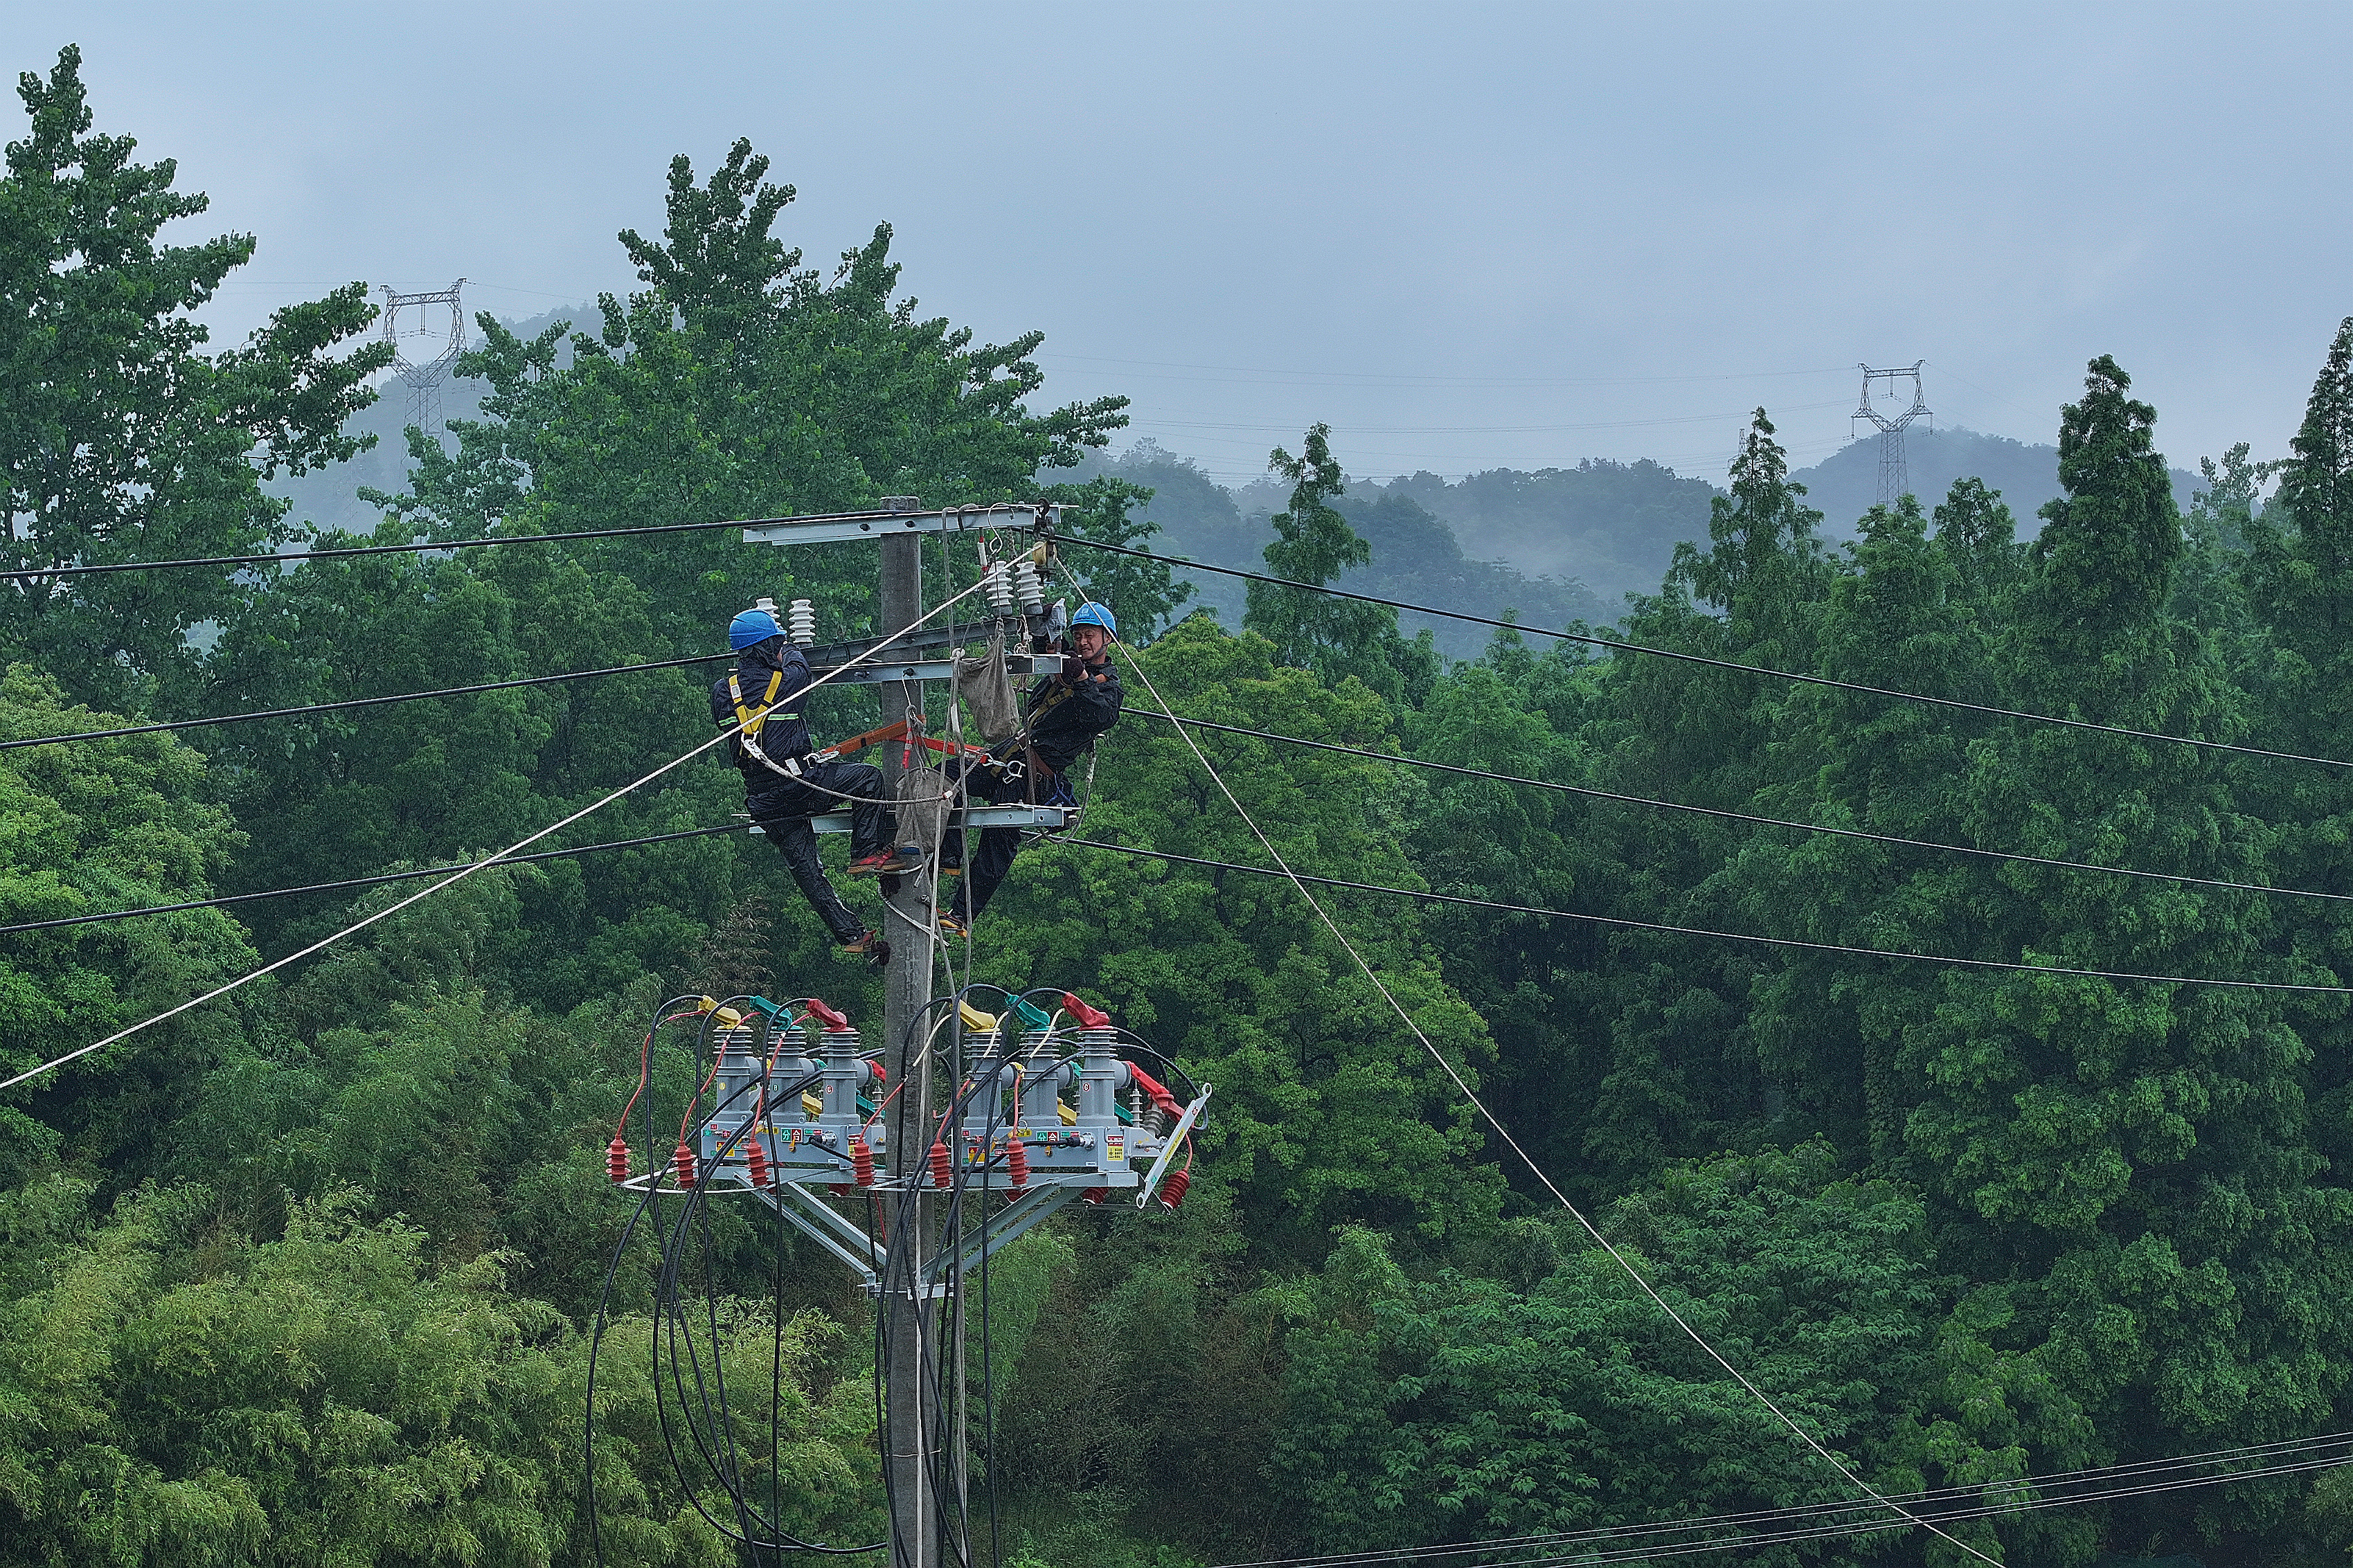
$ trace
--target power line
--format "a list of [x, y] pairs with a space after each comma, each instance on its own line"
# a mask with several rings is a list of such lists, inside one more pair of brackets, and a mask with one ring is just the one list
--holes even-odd
[[[1176, 731], [1282, 875], [1289, 879], [1335, 939], [1469, 1104], [1535, 1176], [1578, 1225], [1686, 1337], [1722, 1368], [1820, 1459], [1849, 1484], [1903, 1520], [1923, 1527], [1961, 1551], [1997, 1568], [1992, 1558], [1885, 1498], [1783, 1409], [1696, 1330], [1605, 1236], [1520, 1144], [1454, 1066], [1420, 1028], [1375, 970], [1285, 860], [1190, 734], [1181, 724]], [[1166, 711], [1169, 706], [1132, 649], [1118, 640], [1115, 632], [1111, 635], [1152, 700]], [[1084, 592], [1065, 565], [1064, 577]]]
[[[506, 848], [312, 943], [107, 1037], [0, 1081], [0, 1089], [8, 1089], [50, 1071], [205, 1004], [323, 949], [518, 853], [579, 821], [733, 737], [744, 728], [742, 720], [702, 743]], [[828, 671], [782, 700], [795, 702], [922, 627], [925, 623], [987, 586], [983, 578], [838, 668]]]
[[2130, 739], [2189, 746], [2220, 752], [2352, 769], [2353, 762], [2111, 725], [1918, 693], [1779, 669], [1587, 634], [1566, 631], [1275, 577], [1271, 575], [1170, 557], [1071, 535], [1062, 535], [1056, 542], [1155, 562], [1181, 570], [1202, 571], [1287, 588], [1585, 645], [1618, 652], [1641, 654], [1744, 674], [1941, 707], [1991, 717], [2013, 719]]
[[390, 554], [455, 551], [499, 545], [565, 542], [601, 539], [646, 537], [719, 530], [760, 527], [785, 522], [846, 522], [902, 518], [906, 514], [870, 510], [780, 518], [726, 521], [545, 533], [512, 533], [459, 540], [334, 548], [290, 552], [75, 565], [0, 571], [0, 581], [42, 580], [127, 572], [301, 563], [308, 561], [343, 559]]
[[108, 739], [232, 724], [559, 683], [643, 670], [665, 669], [729, 659], [733, 654], [712, 654], [537, 677], [474, 684], [451, 688], [343, 700], [221, 716], [153, 722], [103, 730], [17, 738], [0, 742], [0, 750]]
[[[2082, 1503], [2250, 1479], [2342, 1463], [2347, 1456], [2311, 1460], [2314, 1451], [2353, 1446], [2353, 1432], [2339, 1432], [2176, 1457], [1951, 1486], [1900, 1494], [1897, 1500], [1915, 1507], [1945, 1502], [1971, 1502], [1968, 1509], [1938, 1513], [1940, 1519]], [[1538, 1551], [1700, 1531], [1779, 1526], [1857, 1511], [1870, 1506], [1862, 1500], [1841, 1500], [1618, 1526], [1225, 1564], [1221, 1568], [1369, 1568], [1375, 1564], [1419, 1564], [1471, 1554]], [[2189, 1469], [2257, 1459], [2272, 1461], [2254, 1469], [2140, 1486], [2110, 1487], [2062, 1497], [2012, 1497], [1995, 1501], [1995, 1494], [2058, 1488], [2092, 1488], [2105, 1482], [2132, 1482]], [[1685, 1544], [1667, 1550], [1728, 1549], [1749, 1543], [1748, 1536]], [[1865, 1528], [1887, 1528], [1883, 1520]]]
[[1828, 953], [2047, 975], [2059, 975], [2130, 982], [2326, 994], [2353, 994], [2353, 986], [2169, 975], [1912, 952], [1693, 927], [1514, 903], [1249, 866], [1102, 841], [1058, 837], [1055, 842], [1216, 869], [1300, 880], [1335, 888], [1514, 913], [1567, 920], [1666, 934], [1736, 942]]
[[1208, 730], [1377, 761], [1613, 802], [1911, 848], [1973, 856], [2047, 868], [2143, 879], [2230, 890], [2353, 903], [2353, 895], [2110, 866], [1906, 837], [1871, 831], [1778, 818], [1492, 772], [1402, 754], [1388, 753], [1145, 710], [1130, 710], [1138, 715]]
[[[65, 917], [0, 926], [0, 936], [203, 909], [217, 908], [315, 893], [355, 889], [437, 876], [466, 868], [472, 862], [458, 862], [436, 867], [200, 900]], [[741, 831], [741, 824], [682, 830], [568, 848], [502, 857], [500, 865], [515, 865], [571, 858], [609, 850], [628, 848]]]

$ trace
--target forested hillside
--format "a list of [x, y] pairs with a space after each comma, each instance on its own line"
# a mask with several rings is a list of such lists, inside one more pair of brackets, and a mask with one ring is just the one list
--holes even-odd
[[[1720, 489], [1641, 464], [1550, 470], [1505, 484], [1349, 489], [1318, 426], [1285, 448], [1282, 508], [1261, 523], [1165, 453], [1102, 468], [1123, 400], [1044, 407], [1035, 332], [995, 345], [917, 305], [882, 226], [836, 263], [793, 248], [791, 196], [748, 142], [708, 170], [672, 163], [661, 233], [618, 237], [640, 289], [527, 337], [480, 318], [480, 418], [411, 448], [373, 539], [495, 546], [163, 573], [79, 569], [265, 552], [295, 540], [280, 479], [349, 474], [376, 353], [356, 282], [225, 348], [188, 321], [254, 242], [202, 237], [204, 201], [93, 119], [73, 52], [27, 78], [0, 202], [0, 440], [9, 574], [0, 613], [0, 1055], [12, 1077], [105, 1038], [413, 893], [406, 882], [53, 924], [448, 864], [509, 846], [712, 738], [705, 689], [730, 617], [759, 595], [813, 598], [828, 637], [872, 630], [875, 546], [746, 546], [729, 530], [548, 544], [535, 535], [873, 505], [1068, 501], [1067, 562], [1118, 615], [1137, 662], [1259, 830], [1239, 815], [1136, 679], [1092, 777], [1082, 835], [1030, 847], [975, 931], [976, 981], [1077, 991], [1217, 1087], [1185, 1205], [1156, 1217], [1070, 1208], [1003, 1258], [974, 1493], [1018, 1568], [1181, 1568], [1831, 1506], [1859, 1496], [1758, 1394], [1881, 1493], [1941, 1490], [1947, 1534], [2005, 1563], [2343, 1564], [2353, 1543], [2353, 1477], [2341, 1439], [2272, 1462], [2237, 1451], [2353, 1430], [2353, 726], [2342, 620], [2353, 612], [2353, 317], [2328, 344], [2284, 468], [2227, 458], [2186, 514], [2173, 498], [2158, 413], [2100, 355], [2056, 428], [2059, 489], [2038, 527], [1975, 479], [1863, 516], [1853, 550], [1831, 549], [1761, 409]], [[488, 870], [276, 975], [0, 1092], [0, 1564], [744, 1564], [722, 1489], [680, 1479], [677, 1399], [651, 1375], [657, 1260], [604, 1163], [662, 997], [758, 991], [881, 1016], [875, 972], [835, 952], [770, 848], [739, 831], [735, 771], [706, 753], [541, 847], [723, 831]], [[823, 1253], [721, 1215], [702, 1259], [745, 1464], [803, 1538], [862, 1543], [881, 1528], [871, 1306]], [[1462, 508], [1504, 526], [1589, 489], [1650, 518], [1619, 652], [1506, 635], [1443, 643], [1315, 586], [1364, 580], [1546, 622], [1581, 614], [1576, 591], [1466, 561]], [[1746, 1548], [1743, 1562], [1946, 1565], [1977, 1559], [1880, 1512]], [[1171, 572], [1087, 542], [1249, 561], [1278, 576], [1202, 616]], [[2086, 1500], [1999, 1482], [2232, 1450], [2237, 1482], [2192, 1466]], [[631, 673], [327, 710], [314, 705], [621, 666]], [[820, 740], [879, 721], [871, 694], [826, 690], [807, 709]], [[697, 1092], [684, 1052], [650, 1057], [654, 1118]], [[584, 1430], [592, 1321], [617, 1247], [592, 1444]], [[1269, 856], [1316, 883], [1344, 944]], [[1455, 1077], [1482, 1096], [1528, 1161], [1473, 1114]]]

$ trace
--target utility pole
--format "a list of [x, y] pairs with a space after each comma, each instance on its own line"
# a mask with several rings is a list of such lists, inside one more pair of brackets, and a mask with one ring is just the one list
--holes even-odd
[[[923, 1366], [932, 1304], [925, 1290], [923, 1249], [931, 1225], [923, 1136], [932, 1106], [923, 1016], [931, 1000], [934, 865], [928, 865], [895, 879], [886, 896], [885, 935], [891, 949], [884, 973], [883, 1041], [892, 1098], [886, 1120], [887, 1170], [895, 1187], [890, 1224], [911, 1261], [905, 1274], [882, 1281], [885, 1293], [908, 1289], [913, 1298], [902, 1302], [877, 1300], [889, 1327], [890, 1377], [886, 1392], [888, 1449], [883, 1460], [891, 1471], [892, 1568], [936, 1568], [940, 1526], [929, 1490], [940, 1434], [932, 1431]], [[890, 637], [914, 624], [923, 615], [921, 533], [901, 533], [881, 539], [878, 636]], [[881, 687], [885, 721], [923, 710], [923, 682], [892, 681]], [[885, 747], [882, 766], [893, 798], [901, 782], [902, 749]], [[905, 498], [885, 498], [889, 509], [913, 510], [918, 502]]]
[[[944, 1506], [965, 1478], [961, 1298], [965, 1273], [1072, 1201], [1180, 1204], [1190, 1174], [1172, 1164], [1210, 1097], [1204, 1083], [1186, 1104], [1126, 1060], [1108, 1016], [1065, 994], [1066, 1021], [1017, 998], [1006, 1021], [979, 1024], [997, 1056], [995, 1089], [966, 1104], [960, 1125], [940, 1128], [950, 1174], [935, 1175], [930, 1161], [935, 1102], [929, 1047], [937, 869], [932, 865], [884, 881], [886, 939], [881, 1054], [885, 1072], [882, 1161], [861, 1169], [863, 1065], [853, 1030], [828, 1050], [828, 1087], [811, 1112], [807, 1095], [790, 1094], [749, 1131], [714, 1117], [698, 1134], [708, 1194], [750, 1193], [840, 1263], [874, 1296], [885, 1331], [884, 1462], [891, 1492], [891, 1568], [942, 1568], [966, 1511]], [[923, 510], [916, 498], [899, 497], [869, 512], [746, 521], [744, 542], [784, 546], [875, 540], [881, 552], [874, 638], [823, 647], [795, 632], [826, 678], [877, 687], [884, 722], [922, 714], [928, 683], [952, 679], [965, 632], [951, 623], [896, 637], [924, 617], [922, 535], [960, 536], [986, 545], [976, 560], [992, 574], [987, 613], [1011, 631], [1007, 674], [1023, 679], [1060, 670], [1062, 656], [1026, 650], [1032, 626], [1042, 624], [1046, 596], [1023, 542], [1010, 554], [992, 536], [1021, 528], [1003, 507]], [[957, 806], [944, 819], [948, 830], [1067, 827], [1072, 807], [1018, 803]], [[718, 1073], [716, 1104], [735, 1106], [752, 1090], [761, 1058], [746, 1051]], [[886, 1246], [828, 1203], [857, 1187], [881, 1202]], [[625, 1147], [608, 1160], [616, 1182], [639, 1191], [659, 1185], [662, 1172], [630, 1177]], [[906, 748], [883, 743], [880, 761], [895, 798]], [[1058, 1062], [1058, 1073], [1026, 1080], [1012, 1065], [1017, 1054]], [[1061, 508], [1036, 504], [1031, 536], [1050, 541]], [[811, 818], [818, 832], [849, 832], [849, 813], [832, 810]], [[951, 1207], [940, 1186], [958, 1194], [956, 1235], [934, 1234]], [[829, 1014], [820, 1045], [848, 1029], [847, 1020]], [[1076, 1087], [1079, 1103], [1060, 1103], [1060, 1089]], [[1088, 1066], [1063, 1064], [1076, 1044]]]
[[[1921, 360], [1909, 368], [1873, 369], [1866, 364], [1860, 366], [1862, 377], [1859, 405], [1850, 422], [1866, 420], [1881, 431], [1878, 503], [1892, 507], [1909, 489], [1905, 432], [1915, 419], [1931, 414], [1925, 403], [1920, 373], [1926, 362]], [[1891, 402], [1898, 396], [1896, 383], [1908, 377], [1913, 394], [1910, 406], [1895, 416], [1884, 416], [1872, 405], [1873, 382], [1885, 380]]]

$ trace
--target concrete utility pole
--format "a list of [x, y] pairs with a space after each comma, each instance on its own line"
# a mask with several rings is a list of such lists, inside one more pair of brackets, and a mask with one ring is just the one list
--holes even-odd
[[[816, 1123], [805, 1125], [798, 1101], [770, 1111], [776, 1124], [753, 1135], [774, 1178], [764, 1185], [729, 1165], [725, 1190], [756, 1190], [781, 1217], [841, 1261], [875, 1297], [885, 1324], [884, 1461], [892, 1492], [891, 1568], [941, 1568], [968, 1510], [943, 1506], [950, 1487], [960, 1496], [965, 1477], [961, 1315], [940, 1324], [943, 1300], [958, 1303], [964, 1273], [1083, 1193], [1096, 1200], [1139, 1188], [1138, 1207], [1153, 1194], [1208, 1094], [1207, 1086], [1167, 1131], [1119, 1123], [1109, 1093], [1075, 1133], [1041, 1139], [1017, 1180], [1011, 1131], [993, 1109], [946, 1132], [980, 1197], [961, 1206], [958, 1236], [934, 1236], [948, 1206], [932, 1184], [929, 1133], [937, 1112], [928, 1046], [937, 868], [929, 862], [914, 873], [884, 879], [886, 960], [881, 1053], [887, 1078], [881, 1168], [857, 1181], [883, 1204], [887, 1247], [828, 1206], [820, 1191], [844, 1192], [860, 1126], [852, 1086], [829, 1089]], [[928, 683], [953, 678], [961, 636], [953, 625], [915, 633], [881, 660], [858, 662], [923, 619], [923, 534], [987, 538], [983, 528], [1010, 532], [1022, 526], [998, 508], [923, 511], [915, 497], [885, 498], [878, 510], [745, 522], [744, 542], [785, 545], [877, 541], [881, 554], [874, 639], [809, 649], [813, 666], [850, 684], [874, 684], [885, 723], [923, 714]], [[1046, 597], [1022, 546], [1019, 558], [984, 559], [996, 574], [987, 614], [1009, 629], [1008, 674], [1027, 679], [1061, 669], [1061, 656], [1025, 651]], [[1070, 807], [1017, 804], [959, 807], [946, 816], [948, 828], [1068, 826]], [[883, 742], [879, 759], [893, 798], [900, 786], [905, 747]], [[1048, 502], [1034, 507], [1034, 533], [1049, 537], [1061, 510]], [[850, 814], [834, 810], [812, 819], [818, 831], [849, 831]], [[704, 1157], [723, 1159], [719, 1132], [706, 1125]], [[934, 1356], [944, 1329], [959, 1342]], [[1168, 1190], [1181, 1202], [1184, 1178], [1172, 1175]], [[1052, 1034], [1041, 1013], [1033, 1028]]]
[[[889, 1321], [890, 1376], [886, 1394], [893, 1568], [936, 1568], [940, 1529], [928, 1486], [940, 1436], [932, 1429], [923, 1368], [932, 1304], [923, 1283], [932, 1201], [926, 1194], [926, 1150], [923, 1137], [932, 1106], [923, 1019], [931, 999], [934, 866], [928, 864], [913, 874], [893, 879], [895, 889], [887, 895], [886, 932], [892, 952], [885, 969], [883, 1021], [889, 1090], [897, 1090], [887, 1113], [888, 1174], [899, 1193], [892, 1203], [892, 1233], [912, 1259], [907, 1274], [882, 1281], [885, 1293], [912, 1287], [915, 1298], [898, 1304], [877, 1300]], [[882, 538], [877, 635], [890, 637], [914, 624], [923, 615], [920, 533]], [[923, 710], [923, 682], [895, 680], [881, 687], [885, 722]], [[882, 765], [893, 796], [899, 785], [903, 748], [885, 746]]]
[[[1873, 369], [1866, 364], [1860, 366], [1862, 378], [1859, 406], [1850, 421], [1866, 420], [1881, 432], [1878, 502], [1892, 507], [1909, 489], [1905, 432], [1915, 419], [1932, 413], [1926, 405], [1920, 373], [1926, 362], [1921, 360], [1909, 368]], [[1881, 414], [1872, 404], [1873, 382], [1882, 380], [1888, 383], [1891, 400], [1897, 396], [1896, 383], [1908, 377], [1914, 390], [1911, 405], [1894, 417]]]

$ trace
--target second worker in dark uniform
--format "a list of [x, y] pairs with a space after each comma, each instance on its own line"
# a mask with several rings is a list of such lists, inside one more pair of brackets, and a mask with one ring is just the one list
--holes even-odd
[[[945, 766], [950, 778], [963, 777], [967, 802], [1077, 805], [1069, 770], [1119, 720], [1124, 695], [1108, 658], [1117, 626], [1108, 607], [1089, 602], [1072, 616], [1070, 628], [1071, 653], [1060, 673], [1039, 679], [1023, 702], [1023, 731], [995, 763], [952, 761]], [[977, 838], [967, 853], [967, 872], [941, 923], [950, 936], [962, 937], [1004, 880], [1021, 846], [1021, 829], [988, 826], [972, 837], [951, 830], [943, 858], [953, 864], [961, 837]]]

